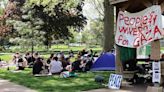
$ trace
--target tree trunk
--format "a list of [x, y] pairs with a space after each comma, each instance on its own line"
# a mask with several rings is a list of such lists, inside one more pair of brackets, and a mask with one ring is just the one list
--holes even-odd
[[109, 0], [104, 0], [104, 15], [105, 13], [104, 20], [104, 33], [103, 31], [104, 37], [104, 43], [103, 50], [106, 52], [110, 51], [114, 46], [114, 6], [110, 5]]

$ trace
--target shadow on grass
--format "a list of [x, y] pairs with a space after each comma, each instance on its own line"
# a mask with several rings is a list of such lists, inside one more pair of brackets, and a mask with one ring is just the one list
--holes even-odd
[[106, 79], [106, 83], [107, 83], [109, 76], [110, 72], [98, 73], [94, 73], [90, 72], [86, 73], [78, 73], [78, 77], [72, 78], [60, 78], [59, 76], [55, 75], [56, 76], [39, 77], [34, 77], [31, 73], [31, 69], [27, 69], [24, 71], [17, 73], [15, 73], [2, 69], [0, 71], [0, 78], [6, 79], [21, 85], [23, 85], [32, 89], [36, 90], [40, 92], [76, 92], [89, 90], [94, 89], [101, 88], [105, 87], [99, 84], [94, 81], [94, 78], [96, 74], [100, 74], [104, 76]]

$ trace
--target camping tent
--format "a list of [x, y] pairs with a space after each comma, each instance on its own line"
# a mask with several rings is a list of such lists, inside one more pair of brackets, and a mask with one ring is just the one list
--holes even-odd
[[111, 53], [105, 53], [101, 55], [95, 62], [92, 66], [91, 69], [91, 71], [95, 71], [104, 70], [115, 70], [115, 55]]

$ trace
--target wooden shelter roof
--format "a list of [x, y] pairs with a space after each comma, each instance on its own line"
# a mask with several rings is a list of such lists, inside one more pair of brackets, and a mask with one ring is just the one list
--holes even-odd
[[152, 5], [161, 5], [162, 11], [164, 11], [164, 0], [109, 0], [111, 4], [115, 5], [117, 8], [124, 8], [126, 11], [131, 12], [137, 12], [142, 10], [146, 8], [147, 7], [151, 6]]

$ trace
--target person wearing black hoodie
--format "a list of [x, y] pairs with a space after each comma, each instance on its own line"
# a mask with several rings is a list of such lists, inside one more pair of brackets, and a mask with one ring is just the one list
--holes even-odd
[[35, 62], [34, 61], [33, 70], [33, 75], [38, 74], [40, 74], [43, 69], [43, 63], [41, 58], [37, 58]]

